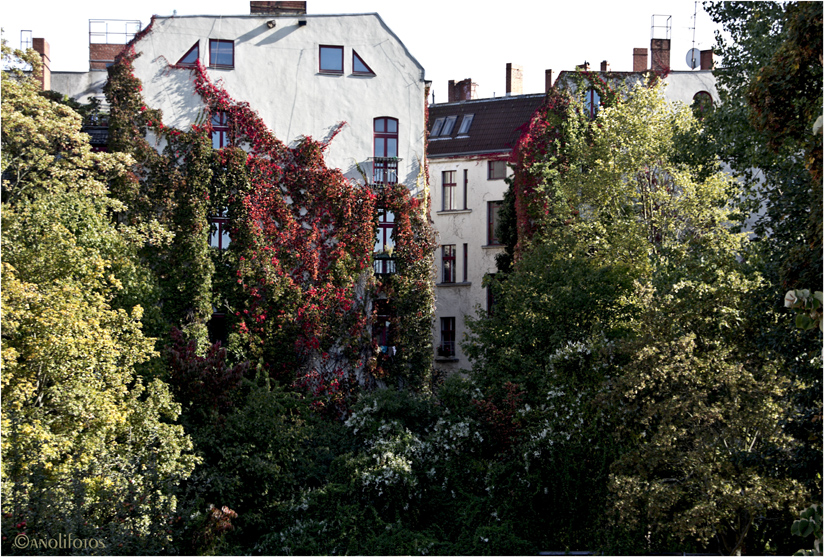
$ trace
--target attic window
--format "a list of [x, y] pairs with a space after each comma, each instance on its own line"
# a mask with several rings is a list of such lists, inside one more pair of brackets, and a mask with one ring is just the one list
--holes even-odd
[[210, 59], [210, 66], [214, 68], [234, 68], [234, 41], [224, 40], [210, 39], [209, 51]]
[[343, 46], [329, 46], [321, 45], [320, 48], [320, 67], [319, 65], [320, 72], [328, 73], [343, 74]]
[[452, 116], [446, 117], [443, 127], [440, 134], [442, 136], [447, 136], [451, 135], [453, 129], [458, 116], [454, 115]]
[[177, 66], [182, 67], [196, 67], [197, 62], [199, 58], [199, 40], [184, 54], [177, 63]]
[[434, 123], [431, 132], [431, 137], [435, 137], [439, 135], [444, 122], [444, 118], [442, 116], [441, 118], [437, 118]]
[[464, 114], [458, 133], [460, 135], [467, 134], [474, 118], [474, 114], [469, 114], [465, 115]]
[[353, 60], [352, 62], [353, 74], [360, 75], [376, 75], [371, 69], [364, 61], [357, 52], [353, 48]]

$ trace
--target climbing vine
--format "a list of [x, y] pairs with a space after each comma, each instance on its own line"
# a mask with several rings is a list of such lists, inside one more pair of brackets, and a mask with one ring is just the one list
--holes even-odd
[[[111, 69], [107, 92], [112, 108], [111, 149], [130, 152], [140, 162], [115, 190], [131, 209], [123, 217], [145, 223], [155, 218], [175, 235], [171, 245], [148, 246], [145, 256], [155, 258], [167, 327], [181, 327], [189, 338], [204, 341], [212, 311], [226, 316], [228, 328], [227, 350], [234, 361], [250, 361], [284, 384], [307, 390], [316, 400], [316, 406], [338, 413], [345, 410], [349, 396], [359, 388], [394, 382], [413, 388], [425, 386], [431, 364], [432, 291], [430, 281], [434, 239], [427, 212], [403, 184], [377, 191], [349, 180], [338, 170], [326, 167], [323, 154], [331, 138], [322, 143], [307, 136], [291, 148], [275, 137], [248, 103], [233, 99], [219, 83], [212, 82], [203, 66], [172, 70], [192, 72], [194, 89], [204, 102], [203, 115], [188, 132], [164, 126], [161, 112], [144, 105], [141, 82], [133, 74], [134, 49], [127, 49]], [[379, 206], [395, 213], [396, 273], [376, 279], [371, 262]], [[375, 301], [382, 297], [392, 301], [393, 354], [383, 354], [372, 337]], [[209, 248], [210, 217], [226, 217], [231, 241], [226, 251]], [[228, 123], [227, 146], [213, 150], [211, 143], [213, 117]]]

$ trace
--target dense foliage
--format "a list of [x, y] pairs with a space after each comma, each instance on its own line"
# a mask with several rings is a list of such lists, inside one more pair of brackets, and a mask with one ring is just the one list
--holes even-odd
[[[811, 121], [820, 111], [820, 68], [806, 64], [821, 5], [711, 4], [709, 12], [732, 31], [733, 42], [719, 45], [726, 64], [718, 75], [723, 103], [697, 120], [690, 108], [665, 102], [660, 81], [627, 88], [581, 71], [572, 90], [552, 90], [526, 130], [510, 162], [515, 167], [499, 228], [507, 249], [496, 276], [487, 280], [496, 300], [491, 312], [468, 320], [471, 373], [432, 379], [433, 236], [425, 199], [413, 199], [404, 185], [373, 188], [354, 183], [324, 164], [325, 143], [306, 138], [290, 147], [274, 137], [251, 107], [211, 81], [203, 68], [186, 69], [203, 104], [202, 115], [189, 130], [168, 128], [160, 112], [145, 104], [128, 49], [109, 70], [110, 154], [91, 153], [76, 113], [55, 94], [37, 94], [33, 81], [3, 75], [3, 408], [3, 552], [44, 553], [43, 549], [13, 545], [23, 531], [31, 540], [71, 535], [105, 542], [89, 552], [120, 554], [532, 554], [542, 551], [595, 551], [625, 554], [698, 552], [786, 554], [820, 542], [821, 438], [819, 298], [821, 226], [812, 207], [821, 178]], [[380, 210], [394, 214], [394, 273], [374, 275], [372, 255]], [[213, 149], [211, 119], [222, 113], [230, 123], [226, 147]], [[218, 216], [226, 219], [231, 242], [225, 251], [208, 246]], [[579, 94], [591, 86], [602, 100], [596, 115]], [[388, 351], [381, 351], [374, 331], [388, 322]], [[225, 342], [216, 342], [215, 314], [225, 316]], [[795, 328], [793, 309], [808, 315], [810, 327]], [[737, 232], [735, 224], [747, 219], [758, 235]], [[755, 218], [751, 203], [759, 195], [765, 210]], [[719, 172], [722, 160], [741, 176]], [[792, 64], [787, 83], [777, 69]], [[756, 184], [751, 168], [766, 178]]]

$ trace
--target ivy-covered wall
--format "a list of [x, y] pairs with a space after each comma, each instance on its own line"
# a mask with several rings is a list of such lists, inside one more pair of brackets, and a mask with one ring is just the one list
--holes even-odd
[[[432, 355], [430, 332], [433, 308], [431, 277], [434, 237], [425, 203], [413, 197], [403, 184], [379, 190], [347, 179], [340, 170], [326, 167], [323, 153], [330, 143], [308, 137], [290, 147], [275, 137], [249, 103], [233, 99], [219, 84], [213, 83], [200, 63], [195, 69], [168, 67], [170, 72], [189, 72], [203, 104], [202, 112], [189, 131], [164, 126], [161, 112], [144, 104], [141, 81], [134, 76], [133, 63], [138, 54], [131, 47], [111, 66], [105, 92], [111, 105], [110, 150], [131, 153], [138, 162], [126, 178], [113, 185], [112, 192], [129, 206], [122, 218], [173, 233], [173, 239], [145, 246], [143, 255], [154, 268], [157, 287], [147, 302], [160, 313], [152, 333], [165, 336], [173, 328], [179, 328], [204, 351], [209, 342], [207, 325], [214, 312], [227, 316], [229, 357], [237, 362], [250, 361], [283, 384], [306, 388], [319, 406], [342, 411], [352, 390], [392, 383], [419, 390], [428, 384]], [[396, 273], [378, 278], [373, 274], [372, 256], [379, 206], [394, 212], [396, 221], [394, 230]], [[383, 354], [371, 336], [377, 298], [388, 298], [392, 311], [390, 332], [395, 354]], [[228, 215], [231, 242], [225, 251], [209, 247], [210, 216]], [[224, 113], [230, 123], [228, 147], [212, 149], [212, 115]], [[421, 173], [419, 189], [425, 190], [426, 174]]]

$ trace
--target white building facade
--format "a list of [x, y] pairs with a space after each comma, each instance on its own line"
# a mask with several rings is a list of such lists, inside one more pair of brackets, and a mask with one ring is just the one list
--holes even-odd
[[[134, 62], [134, 75], [141, 80], [146, 105], [163, 111], [164, 126], [185, 130], [204, 119], [205, 106], [194, 90], [194, 63], [201, 62], [212, 81], [218, 83], [235, 101], [248, 103], [280, 141], [291, 144], [308, 135], [317, 140], [328, 139], [345, 122], [325, 152], [327, 166], [341, 169], [346, 177], [358, 181], [371, 174], [373, 158], [397, 158], [397, 180], [415, 192], [425, 181], [421, 174], [425, 152], [425, 117], [426, 87], [423, 68], [377, 14], [306, 15], [305, 2], [250, 2], [251, 15], [227, 16], [155, 16], [147, 29], [138, 34], [131, 44], [138, 56]], [[103, 68], [82, 72], [51, 73], [52, 88], [79, 100], [101, 95], [107, 77]], [[90, 56], [92, 69], [100, 65], [93, 47]]]

